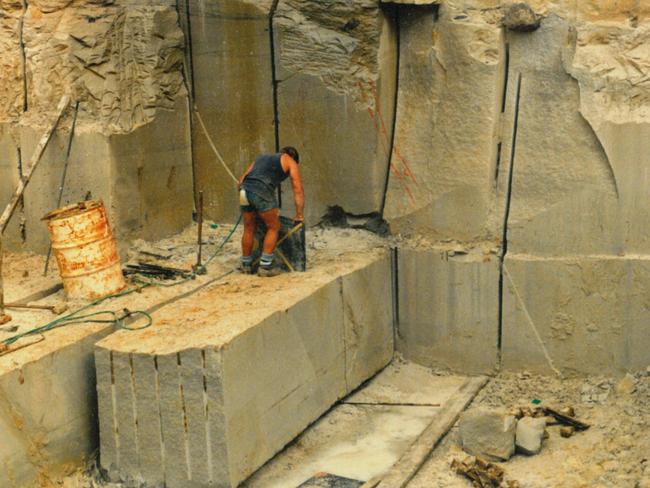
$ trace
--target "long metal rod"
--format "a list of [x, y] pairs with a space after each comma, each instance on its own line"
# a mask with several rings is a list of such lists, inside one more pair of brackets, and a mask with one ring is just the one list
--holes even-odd
[[202, 263], [202, 239], [203, 217], [203, 191], [199, 191], [198, 196], [198, 207], [197, 211], [198, 229], [198, 240], [197, 263], [197, 268], [201, 267]]
[[[71, 151], [72, 143], [75, 131], [79, 105], [79, 101], [77, 101], [75, 105], [73, 119], [67, 145], [62, 175], [60, 183], [56, 207], [57, 208], [61, 207], [62, 200], [69, 163], [69, 159]], [[48, 272], [52, 249], [51, 242], [47, 253], [43, 275], [46, 276]]]

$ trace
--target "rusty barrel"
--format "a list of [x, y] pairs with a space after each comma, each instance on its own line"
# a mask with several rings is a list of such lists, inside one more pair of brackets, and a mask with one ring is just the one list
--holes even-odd
[[47, 222], [53, 253], [56, 259], [66, 294], [69, 298], [82, 299], [97, 299], [120, 291], [126, 286], [121, 268], [115, 240], [107, 218], [103, 201], [86, 201], [54, 210], [42, 219]]

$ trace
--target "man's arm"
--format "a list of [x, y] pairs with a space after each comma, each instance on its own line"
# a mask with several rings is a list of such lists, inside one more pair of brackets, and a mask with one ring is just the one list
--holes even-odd
[[282, 156], [286, 156], [287, 164], [289, 167], [289, 173], [291, 180], [296, 210], [296, 215], [294, 219], [296, 221], [304, 221], [304, 190], [298, 165], [292, 158], [286, 155]]
[[244, 173], [239, 180], [238, 186], [241, 190], [241, 187], [245, 178], [250, 172], [253, 168], [254, 164], [254, 162], [253, 162]]

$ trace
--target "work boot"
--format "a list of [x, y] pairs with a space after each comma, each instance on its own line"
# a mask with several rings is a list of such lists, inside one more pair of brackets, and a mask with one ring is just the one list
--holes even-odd
[[244, 274], [253, 274], [253, 262], [251, 258], [249, 257], [242, 257], [240, 261], [240, 264], [238, 269]]
[[264, 266], [260, 266], [258, 269], [258, 275], [261, 277], [273, 277], [278, 275], [282, 273], [282, 270], [278, 267], [273, 265], [268, 267]]

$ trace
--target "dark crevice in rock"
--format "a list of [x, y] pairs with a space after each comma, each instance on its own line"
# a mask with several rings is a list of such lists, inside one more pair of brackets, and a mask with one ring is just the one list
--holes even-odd
[[394, 13], [395, 36], [396, 42], [396, 56], [394, 96], [392, 124], [388, 151], [385, 176], [379, 213], [383, 219], [384, 214], [390, 178], [390, 171], [392, 163], [396, 136], [397, 119], [399, 95], [400, 67], [400, 52], [401, 48], [400, 35], [400, 28], [399, 7], [396, 7]]
[[[503, 114], [505, 113], [507, 94], [509, 79], [509, 65], [510, 61], [509, 44], [506, 40], [504, 44], [504, 68], [503, 83], [501, 103], [501, 118], [503, 118]], [[500, 171], [503, 133], [499, 129], [499, 142], [497, 143], [494, 179], [495, 186], [497, 185]]]
[[391, 257], [392, 283], [393, 319], [393, 326], [394, 344], [396, 345], [399, 337], [400, 327], [399, 292], [399, 247], [395, 246], [392, 250]]
[[501, 353], [502, 341], [503, 317], [504, 263], [508, 247], [508, 227], [510, 210], [511, 204], [514, 164], [516, 153], [516, 144], [519, 119], [519, 114], [522, 76], [519, 72], [517, 79], [517, 83], [515, 95], [514, 116], [508, 175], [505, 198], [505, 205], [502, 232], [502, 237], [500, 257], [500, 263], [498, 299], [498, 346], [499, 354]]
[[21, 17], [20, 16], [19, 31], [20, 38], [19, 42], [21, 54], [22, 73], [23, 91], [23, 112], [27, 112], [28, 108], [27, 76], [27, 67], [26, 52], [24, 40], [24, 24], [25, 18], [27, 11], [28, 5], [26, 0], [23, 0], [23, 11]]
[[[273, 108], [274, 145], [276, 153], [280, 151], [279, 118], [278, 93], [278, 86], [279, 82], [277, 78], [276, 53], [274, 26], [274, 18], [279, 4], [279, 0], [273, 0], [268, 19], [269, 25], [269, 37], [271, 64], [272, 86]], [[278, 188], [278, 203], [281, 209], [282, 207], [282, 188], [280, 184]]]
[[[18, 203], [18, 211], [20, 215], [19, 231], [21, 242], [24, 244], [26, 241], [26, 219], [24, 209], [25, 209], [24, 200], [24, 196], [21, 196]], [[19, 180], [23, 180], [23, 165], [22, 150], [20, 146], [17, 146], [17, 158], [18, 174]]]
[[197, 180], [198, 167], [195, 155], [194, 126], [195, 92], [193, 58], [193, 47], [191, 21], [190, 0], [176, 0], [176, 8], [179, 26], [184, 35], [185, 39], [184, 60], [182, 72], [185, 86], [188, 96], [189, 115], [188, 120], [189, 135], [190, 139], [189, 143], [192, 173], [192, 181], [193, 199], [196, 213], [199, 207], [198, 200], [198, 192], [199, 192]]

